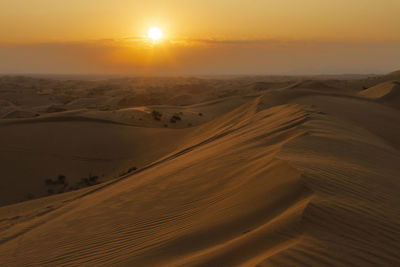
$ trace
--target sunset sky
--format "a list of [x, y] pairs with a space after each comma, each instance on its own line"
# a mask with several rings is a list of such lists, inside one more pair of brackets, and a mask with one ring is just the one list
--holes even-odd
[[[386, 72], [400, 67], [400, 0], [337, 0], [333, 1], [313, 0], [209, 0], [197, 1], [187, 0], [153, 1], [118, 0], [72, 0], [66, 1], [42, 0], [0, 0], [0, 73], [116, 73], [139, 74], [270, 74], [349, 73]], [[152, 43], [147, 37], [147, 31], [154, 26], [159, 27], [165, 36], [160, 42]]]

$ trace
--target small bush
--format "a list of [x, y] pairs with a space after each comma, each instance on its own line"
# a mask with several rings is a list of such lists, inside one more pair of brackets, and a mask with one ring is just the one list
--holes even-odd
[[[97, 176], [89, 174], [89, 175], [90, 176], [83, 178], [74, 185], [69, 185], [71, 184], [66, 181], [66, 176], [62, 175], [59, 175], [56, 180], [49, 179], [45, 179], [45, 183], [47, 186], [51, 186], [47, 191], [48, 195], [52, 195], [56, 193], [60, 194], [65, 192], [75, 190], [89, 186], [96, 185], [100, 183], [99, 180], [99, 176]], [[137, 170], [136, 169], [136, 167], [132, 167], [129, 171]]]
[[176, 123], [177, 121], [181, 121], [181, 116], [180, 118], [179, 114], [175, 114], [171, 117], [170, 122], [172, 123]]
[[77, 183], [78, 188], [81, 185], [90, 186], [94, 185], [99, 184], [98, 179], [99, 179], [98, 176], [94, 176], [90, 175], [89, 176], [88, 178], [82, 178], [80, 182]]
[[203, 116], [203, 113], [198, 113], [199, 116]]
[[155, 110], [153, 110], [151, 114], [155, 120], [160, 121], [162, 116], [162, 113]]
[[64, 184], [66, 180], [66, 176], [62, 175], [59, 175], [58, 178], [58, 183], [60, 184]]
[[89, 177], [90, 184], [91, 183], [94, 184], [92, 183], [97, 183], [98, 181], [98, 176], [93, 176]]
[[128, 174], [137, 170], [137, 168], [136, 167], [132, 167], [125, 172], [120, 174], [120, 176], [123, 176]]

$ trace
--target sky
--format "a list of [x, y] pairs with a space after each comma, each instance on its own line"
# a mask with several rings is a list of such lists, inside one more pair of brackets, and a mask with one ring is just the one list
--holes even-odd
[[[0, 73], [135, 74], [163, 75], [178, 74], [291, 74], [384, 73], [400, 68], [400, 0], [395, 0], [226, 0], [205, 0], [201, 1], [185, 0], [154, 1], [120, 0], [72, 0], [66, 1], [44, 0], [0, 0]], [[148, 29], [155, 26], [163, 30], [164, 38], [155, 44], [147, 38]]]

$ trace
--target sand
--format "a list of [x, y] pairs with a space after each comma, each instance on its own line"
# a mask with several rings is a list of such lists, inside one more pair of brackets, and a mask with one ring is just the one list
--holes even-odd
[[363, 96], [363, 97], [379, 101], [379, 102], [383, 102], [384, 104], [394, 106], [392, 107], [400, 108], [400, 82], [398, 81], [391, 81], [387, 82], [384, 82], [377, 85], [371, 87], [365, 90], [360, 92], [359, 95]]
[[[398, 80], [396, 73], [368, 78], [318, 77], [247, 77], [223, 79], [199, 78], [123, 80], [95, 82], [42, 80], [6, 77], [7, 84], [31, 85], [49, 84], [42, 90], [50, 92], [45, 101], [36, 95], [38, 106], [27, 96], [25, 104], [15, 103], [10, 89], [0, 99], [7, 102], [7, 109], [17, 108], [37, 112], [39, 116], [5, 117], [0, 121], [0, 159], [2, 163], [0, 222], [0, 262], [5, 266], [395, 266], [400, 265], [400, 183], [400, 113], [395, 85]], [[90, 171], [102, 176], [99, 184], [48, 196], [42, 179], [64, 174], [72, 184]], [[60, 102], [54, 95], [68, 95], [63, 88], [72, 83], [75, 87], [74, 105]], [[92, 96], [96, 101], [86, 101], [88, 91], [112, 84], [113, 89], [102, 91], [103, 99], [95, 91]], [[47, 112], [42, 106], [58, 105], [63, 111]], [[143, 104], [136, 103], [134, 96], [140, 90]], [[152, 114], [155, 109], [163, 114], [157, 121]], [[30, 193], [35, 194], [34, 199], [21, 202]], [[182, 118], [174, 122], [169, 121], [174, 114]], [[131, 95], [132, 101], [116, 101]], [[126, 173], [130, 166], [136, 166], [137, 170]], [[173, 97], [174, 86], [179, 93]], [[178, 95], [191, 95], [180, 99]]]

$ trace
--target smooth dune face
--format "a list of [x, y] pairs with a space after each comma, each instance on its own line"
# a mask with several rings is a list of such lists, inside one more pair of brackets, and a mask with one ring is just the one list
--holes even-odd
[[387, 83], [379, 84], [364, 91], [360, 92], [360, 95], [364, 96], [368, 98], [374, 99], [378, 99], [383, 97], [391, 93], [396, 90], [400, 90], [397, 88], [400, 88], [399, 84], [396, 82], [385, 82]]
[[398, 81], [388, 81], [390, 82], [386, 82], [376, 85], [361, 92], [359, 94], [367, 98], [377, 100], [384, 103], [392, 106], [398, 108], [400, 108], [400, 82]]
[[[235, 81], [238, 91], [211, 97], [202, 104], [179, 107], [168, 105], [137, 107], [133, 106], [116, 109], [116, 114], [133, 108], [136, 112], [157, 109], [170, 116], [179, 110], [183, 112], [181, 125], [167, 128], [150, 116], [140, 121], [121, 122], [121, 118], [90, 108], [85, 114], [64, 112], [30, 118], [3, 119], [0, 126], [9, 134], [1, 133], [6, 137], [12, 133], [63, 125], [70, 128], [68, 136], [75, 136], [75, 143], [83, 142], [89, 152], [106, 153], [117, 161], [119, 153], [131, 153], [127, 158], [141, 160], [142, 164], [136, 172], [103, 180], [101, 184], [51, 196], [0, 207], [0, 262], [5, 266], [394, 266], [399, 265], [400, 201], [400, 164], [400, 111], [390, 102], [368, 99], [361, 95], [362, 86], [376, 86], [389, 77], [376, 77], [371, 79], [349, 80], [264, 81], [250, 80]], [[79, 129], [89, 129], [95, 125], [98, 136], [92, 140], [90, 131], [74, 135]], [[125, 138], [115, 141], [109, 131], [117, 131]], [[118, 166], [108, 161], [102, 164], [118, 170]], [[19, 134], [15, 142], [29, 139]], [[144, 144], [144, 148], [131, 151], [130, 147], [139, 147]], [[110, 144], [112, 148], [95, 150]], [[59, 131], [56, 136], [65, 138]], [[88, 147], [89, 139], [94, 144]]]

